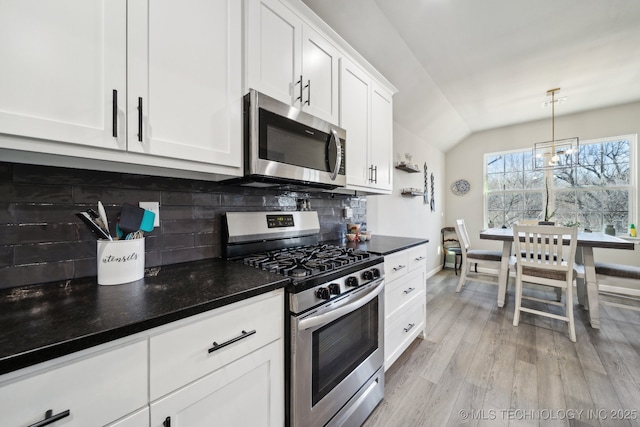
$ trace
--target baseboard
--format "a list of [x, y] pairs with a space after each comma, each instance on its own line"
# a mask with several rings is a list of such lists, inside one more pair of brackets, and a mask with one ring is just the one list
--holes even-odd
[[614, 294], [618, 294], [636, 297], [640, 297], [640, 289], [631, 288], [602, 284], [598, 285], [599, 291], [606, 292]]
[[426, 277], [427, 279], [433, 276], [439, 272], [443, 269], [441, 265], [439, 265], [439, 266], [432, 270], [428, 272], [427, 273]]

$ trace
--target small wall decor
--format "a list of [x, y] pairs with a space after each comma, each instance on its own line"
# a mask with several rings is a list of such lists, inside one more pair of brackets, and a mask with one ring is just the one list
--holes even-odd
[[426, 161], [424, 164], [424, 192], [423, 196], [424, 204], [428, 204], [429, 202], [428, 189], [428, 178], [429, 180], [427, 166]]
[[432, 212], [435, 212], [435, 206], [434, 187], [434, 175], [435, 174], [431, 173], [430, 178], [431, 182], [430, 183], [431, 194], [430, 207]]
[[454, 194], [459, 195], [463, 195], [467, 193], [470, 189], [470, 183], [465, 179], [459, 179], [452, 184], [451, 189]]

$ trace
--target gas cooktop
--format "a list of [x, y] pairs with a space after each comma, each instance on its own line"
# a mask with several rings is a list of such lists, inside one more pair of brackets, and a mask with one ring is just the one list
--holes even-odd
[[317, 244], [276, 250], [250, 255], [243, 259], [244, 264], [272, 272], [295, 278], [308, 277], [328, 272], [366, 260], [372, 257], [371, 253], [356, 249], [324, 244]]

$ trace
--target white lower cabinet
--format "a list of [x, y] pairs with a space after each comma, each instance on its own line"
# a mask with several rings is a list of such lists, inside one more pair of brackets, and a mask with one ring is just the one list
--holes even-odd
[[175, 327], [150, 337], [150, 378], [151, 426], [183, 426], [187, 427], [208, 426], [280, 426], [284, 424], [284, 306], [283, 291], [279, 290], [240, 302], [176, 323]]
[[151, 404], [151, 427], [164, 427], [169, 425], [173, 427], [224, 426], [282, 426], [284, 421], [283, 378], [283, 345], [281, 341], [275, 341], [166, 396]]
[[[61, 417], [52, 426], [78, 427], [107, 425], [137, 410], [146, 408], [148, 403], [147, 392], [148, 383], [147, 376], [147, 343], [145, 339], [137, 342], [85, 356], [41, 369], [24, 368], [24, 374], [6, 381], [0, 377], [0, 401], [3, 408], [0, 424], [8, 426], [28, 426], [43, 420], [49, 410], [51, 417]], [[119, 427], [140, 427], [148, 425], [148, 417], [141, 416], [131, 420], [123, 420], [115, 424]]]
[[389, 368], [407, 348], [416, 337], [420, 336], [424, 337], [424, 331], [426, 324], [426, 245], [420, 245], [385, 256], [385, 371]]
[[82, 427], [89, 426], [132, 427], [207, 426], [284, 426], [284, 291], [279, 289], [162, 326], [136, 335], [0, 376], [0, 425], [23, 427], [30, 426], [51, 416], [58, 418], [47, 425], [58, 427]]

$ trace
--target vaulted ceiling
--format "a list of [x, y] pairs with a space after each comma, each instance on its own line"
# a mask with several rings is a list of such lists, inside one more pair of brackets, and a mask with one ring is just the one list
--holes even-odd
[[640, 0], [302, 0], [396, 86], [400, 92], [394, 97], [394, 120], [413, 133], [445, 152], [473, 132], [551, 117], [550, 109], [542, 107], [548, 89], [561, 87], [557, 97], [566, 97], [566, 102], [556, 105], [556, 116], [632, 102], [640, 100]]

